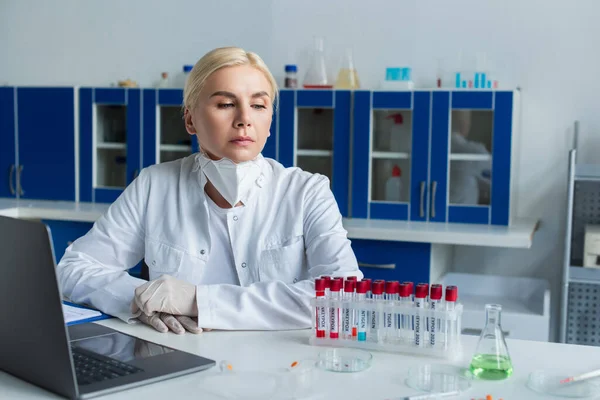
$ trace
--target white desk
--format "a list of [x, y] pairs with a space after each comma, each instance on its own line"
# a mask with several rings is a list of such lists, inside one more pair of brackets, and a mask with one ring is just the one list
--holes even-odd
[[[99, 322], [103, 325], [162, 344], [211, 358], [217, 361], [228, 360], [235, 368], [247, 370], [251, 368], [262, 369], [285, 367], [293, 361], [316, 355], [320, 348], [307, 345], [309, 331], [267, 332], [208, 332], [198, 335], [161, 334], [144, 325], [129, 325], [115, 319]], [[515, 371], [512, 377], [505, 381], [495, 382], [477, 381], [465, 395], [455, 399], [485, 398], [485, 394], [492, 394], [495, 400], [536, 400], [545, 398], [530, 391], [525, 385], [529, 373], [536, 369], [561, 367], [568, 371], [588, 371], [600, 367], [600, 348], [539, 342], [507, 340]], [[416, 393], [404, 384], [407, 369], [412, 366], [434, 362], [442, 363], [434, 359], [378, 352], [374, 352], [373, 367], [360, 373], [346, 374], [323, 372], [318, 387], [320, 395], [310, 399], [381, 400]], [[217, 399], [217, 397], [202, 396], [202, 377], [213, 369], [102, 397], [107, 400], [126, 399], [158, 400], [181, 399]], [[0, 398], [14, 400], [59, 398], [52, 394], [4, 373], [0, 372]], [[468, 365], [477, 341], [476, 337], [463, 336], [465, 356], [457, 365]]]

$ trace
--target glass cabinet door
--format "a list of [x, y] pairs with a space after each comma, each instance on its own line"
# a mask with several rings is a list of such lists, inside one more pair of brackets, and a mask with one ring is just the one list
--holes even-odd
[[279, 161], [286, 167], [295, 166], [312, 173], [318, 173], [326, 176], [330, 179], [331, 187], [343, 217], [348, 215], [349, 160], [351, 97], [350, 91], [316, 90], [282, 90], [280, 96], [280, 108], [278, 116], [279, 124], [278, 142], [279, 146]]
[[426, 92], [377, 92], [355, 91], [354, 126], [352, 216], [358, 218], [409, 220], [425, 220], [426, 193], [421, 189], [427, 179], [427, 153], [430, 93]]
[[431, 158], [431, 196], [432, 202], [430, 221], [445, 222], [507, 225], [510, 197], [511, 145], [513, 110], [512, 92], [480, 91], [434, 92]]
[[80, 108], [79, 112], [80, 134], [80, 201], [112, 202], [120, 195], [125, 187], [135, 179], [141, 167], [141, 154], [140, 150], [141, 134], [141, 90], [136, 88], [80, 88], [79, 97]]

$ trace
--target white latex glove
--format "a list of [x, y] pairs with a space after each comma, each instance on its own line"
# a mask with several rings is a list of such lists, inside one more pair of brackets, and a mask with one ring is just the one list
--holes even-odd
[[204, 330], [199, 327], [197, 321], [187, 316], [176, 316], [164, 313], [156, 313], [151, 316], [146, 316], [145, 314], [141, 314], [138, 318], [140, 321], [152, 327], [156, 330], [162, 333], [166, 333], [170, 330], [177, 334], [182, 334], [186, 331], [197, 334], [202, 332]]
[[146, 283], [136, 288], [134, 299], [131, 306], [134, 314], [139, 310], [148, 317], [152, 317], [156, 313], [164, 313], [179, 316], [183, 316], [194, 317], [198, 315], [196, 300], [196, 286], [188, 282], [180, 280], [168, 275], [163, 275], [157, 279]]

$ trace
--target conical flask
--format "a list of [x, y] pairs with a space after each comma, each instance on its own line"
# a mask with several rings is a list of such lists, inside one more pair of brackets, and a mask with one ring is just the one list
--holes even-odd
[[303, 82], [303, 86], [306, 88], [332, 88], [333, 86], [328, 76], [328, 72], [325, 59], [324, 50], [324, 40], [320, 37], [314, 37], [314, 46], [312, 58]]
[[338, 74], [334, 87], [340, 89], [356, 89], [360, 88], [360, 85], [357, 72], [354, 65], [354, 61], [352, 49], [347, 48], [345, 52]]
[[501, 327], [501, 305], [493, 304], [488, 304], [485, 306], [486, 312], [486, 325], [482, 332], [474, 355], [471, 362], [470, 370], [475, 377], [487, 380], [499, 380], [507, 378], [512, 374], [513, 370], [511, 359], [508, 350]]

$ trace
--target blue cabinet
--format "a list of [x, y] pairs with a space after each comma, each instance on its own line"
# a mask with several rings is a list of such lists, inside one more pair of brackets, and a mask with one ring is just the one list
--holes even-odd
[[353, 128], [351, 217], [416, 221], [509, 225], [512, 205], [511, 196], [513, 137], [517, 128], [513, 125], [517, 111], [517, 91], [439, 91], [398, 92], [356, 91], [354, 95]]
[[408, 281], [417, 283], [422, 282], [428, 283], [430, 279], [431, 244], [427, 243], [413, 243], [386, 241], [356, 239], [352, 239], [351, 244], [361, 270], [366, 278], [388, 280]]
[[30, 87], [24, 88], [0, 87], [0, 171], [0, 197], [15, 197], [27, 199], [56, 200], [72, 201], [76, 200], [75, 127], [75, 90], [71, 88], [52, 87], [42, 88]]
[[79, 92], [80, 166], [80, 201], [112, 202], [120, 195], [125, 187], [135, 179], [142, 166], [142, 142], [141, 132], [142, 110], [141, 102], [142, 100], [141, 89], [133, 88], [81, 88]]
[[278, 161], [287, 167], [295, 166], [310, 172], [323, 174], [330, 179], [333, 193], [343, 216], [348, 216], [349, 210], [349, 165], [351, 125], [351, 92], [344, 90], [281, 90], [278, 114], [278, 133], [277, 137]]
[[63, 256], [65, 251], [70, 244], [80, 237], [84, 236], [92, 227], [94, 223], [53, 220], [43, 220], [42, 222], [47, 225], [50, 231], [54, 250], [55, 260], [57, 264]]
[[30, 199], [74, 201], [76, 197], [75, 188], [75, 174], [76, 170], [75, 159], [75, 88], [36, 88], [17, 88], [18, 158], [18, 168], [17, 172], [20, 192], [20, 198]]
[[16, 108], [16, 89], [12, 87], [0, 87], [0, 197], [17, 197], [16, 181], [17, 157], [16, 142], [16, 128], [15, 124]]

